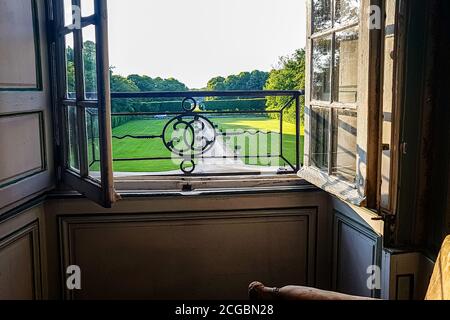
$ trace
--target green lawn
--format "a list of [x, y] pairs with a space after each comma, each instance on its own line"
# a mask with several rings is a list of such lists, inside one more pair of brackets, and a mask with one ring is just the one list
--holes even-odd
[[[160, 138], [152, 139], [138, 139], [126, 138], [121, 140], [117, 139], [113, 139], [113, 159], [160, 157], [170, 157], [171, 153], [166, 148]], [[264, 118], [210, 118], [211, 121], [218, 126], [221, 131], [232, 129], [270, 131], [277, 135], [279, 141], [279, 120]], [[117, 136], [132, 135], [136, 136], [149, 135], [161, 135], [163, 128], [169, 119], [148, 119], [131, 121], [113, 129], [113, 136]], [[171, 160], [148, 160], [144, 161], [114, 161], [114, 172], [159, 172], [179, 169], [179, 163], [175, 163]], [[283, 123], [283, 155], [295, 166], [295, 125], [290, 123]], [[98, 149], [96, 145], [92, 149], [92, 138], [89, 147], [89, 160], [93, 160], [92, 154], [95, 152], [98, 161]], [[300, 159], [303, 159], [303, 127], [301, 133], [301, 149]], [[249, 154], [249, 148], [247, 144], [240, 150], [245, 150], [245, 155]], [[98, 171], [98, 162], [91, 166], [92, 171]]]

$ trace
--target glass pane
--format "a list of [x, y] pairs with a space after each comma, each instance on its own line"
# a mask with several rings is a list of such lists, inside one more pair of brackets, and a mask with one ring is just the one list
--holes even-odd
[[94, 14], [94, 0], [81, 0], [81, 11], [82, 17], [86, 17], [90, 16]]
[[333, 133], [333, 162], [332, 173], [337, 176], [350, 182], [354, 182], [356, 175], [357, 144], [357, 112], [345, 110], [336, 110], [336, 114], [334, 118]]
[[73, 24], [72, 7], [72, 0], [64, 0], [64, 25], [67, 26], [71, 25]]
[[89, 175], [95, 178], [100, 179], [100, 158], [99, 139], [98, 110], [95, 108], [86, 108], [86, 126], [88, 157]]
[[311, 141], [311, 156], [310, 154], [311, 165], [320, 169], [328, 172], [328, 161], [329, 139], [329, 118], [330, 110], [323, 108], [314, 108], [314, 106], [311, 110], [311, 115], [310, 119], [311, 127], [311, 133], [310, 137]]
[[73, 169], [78, 170], [80, 169], [79, 162], [79, 158], [78, 147], [79, 149], [77, 130], [77, 111], [76, 107], [72, 106], [67, 106], [67, 142], [68, 166]]
[[336, 33], [336, 45], [334, 63], [333, 86], [334, 100], [343, 103], [357, 103], [358, 75], [358, 28], [353, 28], [351, 29]]
[[312, 0], [312, 15], [313, 29], [313, 33], [327, 29], [332, 26], [331, 7], [331, 0]]
[[360, 0], [335, 0], [335, 24], [341, 25], [346, 24], [353, 22], [357, 22], [359, 19], [359, 14]]
[[83, 61], [84, 75], [85, 97], [88, 100], [97, 100], [97, 76], [96, 53], [95, 26], [91, 25], [82, 29], [82, 33], [83, 37]]
[[320, 38], [313, 41], [312, 50], [312, 99], [315, 100], [326, 101], [330, 101], [331, 95], [331, 61], [332, 57], [331, 48], [332, 41], [330, 36], [326, 38]]
[[70, 33], [65, 36], [65, 46], [66, 68], [66, 86], [67, 84], [66, 93], [66, 98], [71, 99], [76, 99], [75, 82], [75, 77], [74, 54], [74, 42], [73, 33]]

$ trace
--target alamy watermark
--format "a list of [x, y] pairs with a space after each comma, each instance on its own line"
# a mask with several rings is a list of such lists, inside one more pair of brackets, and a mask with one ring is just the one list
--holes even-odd
[[368, 289], [371, 290], [381, 290], [382, 284], [382, 277], [381, 268], [376, 265], [372, 265], [367, 268], [367, 275], [369, 275], [369, 276], [366, 283]]
[[[372, 5], [368, 7], [368, 15], [369, 19], [368, 24], [370, 30], [381, 30], [382, 26], [382, 11], [380, 6], [376, 5]], [[82, 15], [80, 6], [76, 5], [72, 5], [72, 23], [66, 27], [71, 30], [77, 29], [81, 29], [81, 21]]]
[[66, 280], [66, 286], [68, 290], [81, 290], [81, 269], [79, 266], [75, 265], [67, 266], [66, 273], [68, 276]]
[[72, 24], [71, 24], [66, 27], [71, 30], [77, 29], [77, 30], [81, 29], [81, 19], [82, 15], [81, 14], [81, 10], [80, 6], [76, 5], [72, 5]]
[[382, 26], [382, 11], [380, 7], [380, 6], [375, 5], [371, 5], [368, 9], [368, 13], [369, 17], [368, 24], [370, 30], [381, 30]]

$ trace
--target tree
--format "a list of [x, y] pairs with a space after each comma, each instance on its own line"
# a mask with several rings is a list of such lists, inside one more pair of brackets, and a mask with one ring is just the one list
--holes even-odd
[[[305, 84], [305, 51], [302, 49], [297, 49], [293, 55], [281, 57], [279, 60], [278, 67], [272, 70], [264, 87], [267, 90], [304, 90]], [[269, 97], [267, 100], [267, 110], [281, 110], [290, 99], [289, 97]], [[287, 108], [284, 114], [284, 119], [289, 122], [295, 122], [295, 107], [292, 106]], [[304, 116], [303, 111], [303, 97], [302, 99], [300, 116], [302, 120]], [[272, 114], [274, 118], [279, 116]]]
[[[262, 90], [267, 79], [268, 79], [269, 73], [263, 71], [255, 70], [251, 72], [242, 72], [236, 75], [230, 75], [225, 78], [220, 76], [213, 78], [209, 80], [207, 86], [207, 90], [212, 91], [234, 91], [238, 90], [247, 91], [255, 91]], [[224, 100], [236, 99], [236, 97], [229, 97], [225, 98], [220, 98]], [[216, 100], [219, 98], [210, 98], [206, 100]]]
[[87, 96], [92, 95], [96, 96], [97, 88], [97, 82], [96, 59], [96, 46], [94, 42], [90, 41], [85, 41], [83, 45], [83, 65], [84, 71], [85, 91]]
[[74, 56], [74, 50], [70, 46], [66, 48], [66, 77], [67, 77], [66, 81], [68, 97], [71, 98], [75, 98], [75, 77]]
[[[122, 76], [113, 74], [112, 67], [110, 71], [110, 80], [111, 92], [138, 92], [139, 90], [135, 83]], [[111, 105], [113, 113], [128, 112], [135, 112], [134, 106], [136, 102], [134, 99], [112, 99]], [[112, 116], [112, 126], [113, 128], [121, 125], [125, 123], [136, 119], [136, 117], [128, 116]]]
[[157, 91], [185, 91], [189, 90], [187, 86], [179, 81], [173, 78], [163, 79], [159, 77], [153, 79], [150, 77], [145, 75], [141, 76], [141, 75], [134, 74], [128, 76], [127, 79], [131, 81], [138, 87], [140, 92]]
[[225, 78], [220, 76], [219, 77], [215, 77], [209, 80], [207, 84], [207, 90], [212, 91], [222, 91], [226, 90], [225, 83], [224, 85], [225, 79]]

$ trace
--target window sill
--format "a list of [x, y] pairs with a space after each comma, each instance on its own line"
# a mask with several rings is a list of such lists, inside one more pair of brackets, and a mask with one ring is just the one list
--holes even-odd
[[153, 193], [171, 193], [192, 194], [218, 192], [230, 192], [234, 190], [241, 190], [254, 189], [261, 190], [274, 189], [278, 190], [301, 187], [310, 186], [305, 180], [299, 179], [297, 175], [291, 174], [289, 175], [273, 175], [243, 176], [239, 175], [235, 176], [210, 176], [198, 177], [194, 176], [172, 177], [168, 177], [160, 176], [156, 177], [140, 176], [115, 179], [115, 188], [120, 195], [130, 194]]
[[[266, 177], [258, 176], [252, 177], [248, 176], [222, 177], [187, 177], [179, 178], [159, 177], [159, 180], [125, 180], [115, 181], [117, 192], [122, 199], [141, 198], [170, 197], [189, 197], [215, 195], [238, 195], [268, 193], [310, 192], [316, 192], [321, 190], [295, 175], [288, 176], [272, 176]], [[84, 198], [84, 196], [75, 191], [65, 190], [61, 190], [52, 192], [47, 196], [52, 199]], [[183, 190], [183, 186], [191, 186], [190, 190]]]
[[325, 191], [335, 196], [344, 201], [357, 206], [363, 206], [365, 201], [365, 197], [360, 194], [359, 190], [355, 186], [336, 177], [331, 176], [319, 170], [312, 167], [304, 167], [299, 171], [298, 176], [303, 179]]

